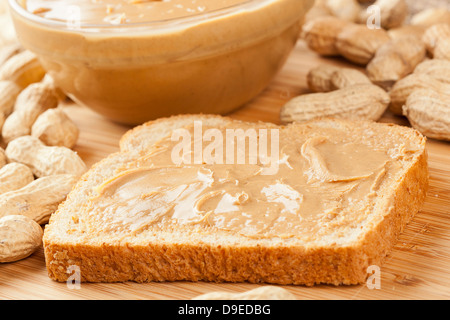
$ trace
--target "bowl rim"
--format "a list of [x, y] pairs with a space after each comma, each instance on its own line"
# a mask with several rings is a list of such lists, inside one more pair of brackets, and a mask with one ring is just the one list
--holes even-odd
[[266, 5], [266, 4], [279, 0], [243, 0], [239, 3], [222, 8], [214, 10], [177, 18], [173, 18], [143, 22], [130, 23], [117, 25], [109, 23], [99, 24], [86, 24], [72, 25], [68, 22], [48, 19], [29, 12], [18, 3], [18, 0], [8, 0], [9, 6], [12, 12], [24, 18], [28, 21], [36, 23], [43, 26], [64, 30], [70, 30], [80, 32], [95, 32], [104, 31], [113, 32], [136, 31], [142, 29], [149, 30], [149, 28], [165, 29], [198, 23], [216, 18], [221, 18], [230, 14], [234, 14], [239, 10], [243, 10]]

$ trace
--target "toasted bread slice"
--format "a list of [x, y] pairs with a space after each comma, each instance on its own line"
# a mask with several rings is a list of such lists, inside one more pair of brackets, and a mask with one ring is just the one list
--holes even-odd
[[[120, 144], [121, 151], [111, 155], [92, 167], [81, 179], [45, 227], [44, 244], [46, 263], [50, 279], [66, 281], [71, 275], [69, 267], [78, 266], [82, 282], [116, 282], [131, 281], [140, 282], [185, 280], [190, 281], [240, 282], [309, 285], [320, 284], [359, 284], [367, 280], [367, 268], [372, 265], [380, 266], [405, 226], [418, 211], [424, 201], [428, 184], [426, 140], [420, 133], [407, 127], [364, 121], [349, 121], [333, 119], [322, 119], [300, 124], [281, 126], [265, 123], [246, 123], [219, 116], [201, 115], [187, 115], [162, 119], [147, 123], [132, 130], [123, 137]], [[235, 204], [230, 214], [243, 223], [234, 223], [226, 213], [210, 210], [205, 217], [193, 223], [178, 219], [171, 204], [179, 198], [164, 201], [164, 197], [153, 197], [158, 186], [175, 187], [180, 183], [185, 164], [167, 164], [171, 169], [154, 175], [154, 168], [160, 171], [162, 161], [144, 165], [143, 161], [159, 155], [163, 145], [169, 143], [171, 134], [178, 128], [190, 128], [195, 120], [210, 128], [251, 128], [280, 130], [280, 149], [290, 157], [279, 157], [279, 171], [272, 177], [262, 177], [252, 185], [296, 181], [289, 190], [297, 187], [305, 194], [289, 199], [289, 192], [276, 198], [250, 192], [243, 204]], [[116, 209], [122, 205], [116, 196], [120, 190], [134, 194], [133, 202], [128, 199], [123, 211]], [[123, 178], [142, 173], [149, 174], [141, 186]], [[243, 191], [253, 181], [240, 171], [236, 170], [236, 181], [241, 178]], [[213, 176], [225, 165], [215, 164], [208, 167]], [[189, 216], [199, 212], [193, 205], [184, 213]], [[187, 166], [196, 169], [206, 167], [205, 163]], [[129, 183], [123, 188], [110, 186], [116, 183]], [[156, 215], [164, 206], [168, 206], [163, 215]], [[254, 210], [247, 214], [248, 205], [255, 205]], [[378, 157], [383, 160], [382, 166], [374, 159]], [[317, 145], [315, 149], [310, 146], [313, 140]], [[289, 203], [293, 209], [286, 213]], [[323, 169], [327, 174], [316, 174]]]

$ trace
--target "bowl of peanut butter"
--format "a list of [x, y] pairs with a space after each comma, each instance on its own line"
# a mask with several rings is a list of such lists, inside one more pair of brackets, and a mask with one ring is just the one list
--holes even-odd
[[35, 53], [48, 73], [53, 77], [56, 83], [72, 100], [91, 109], [115, 122], [134, 125], [150, 120], [171, 115], [201, 113], [226, 114], [244, 105], [263, 91], [283, 65], [296, 43], [304, 15], [312, 5], [313, 0], [69, 0], [9, 0], [13, 22], [20, 41], [29, 50]]

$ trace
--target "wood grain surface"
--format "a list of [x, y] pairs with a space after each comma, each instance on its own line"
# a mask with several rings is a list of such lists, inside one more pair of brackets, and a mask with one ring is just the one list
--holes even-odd
[[[422, 210], [407, 227], [385, 264], [381, 266], [381, 288], [371, 290], [365, 285], [336, 287], [323, 285], [314, 287], [292, 286], [283, 286], [301, 299], [450, 299], [450, 144], [429, 139], [428, 144], [430, 175], [430, 187], [426, 202]], [[152, 283], [82, 284], [80, 289], [69, 289], [65, 283], [54, 282], [47, 277], [43, 253], [41, 249], [29, 258], [11, 264], [0, 264], [0, 299], [190, 299], [198, 295], [212, 291], [241, 292], [258, 287], [254, 284], [221, 284], [201, 282]], [[245, 107], [231, 114], [233, 118], [251, 121], [267, 121], [278, 123], [280, 107], [289, 99], [300, 94], [308, 92], [306, 81], [306, 74], [310, 68], [322, 63], [351, 66], [342, 61], [322, 59], [310, 51], [300, 42], [284, 67], [264, 92]], [[65, 109], [82, 130], [76, 150], [89, 166], [113, 152], [118, 151], [118, 139], [130, 128], [112, 123], [85, 108], [68, 103]], [[409, 125], [405, 119], [386, 114], [381, 121]]]

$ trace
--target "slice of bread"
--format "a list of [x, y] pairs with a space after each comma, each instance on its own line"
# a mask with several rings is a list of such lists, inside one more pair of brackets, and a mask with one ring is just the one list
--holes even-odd
[[[72, 274], [74, 266], [79, 267], [82, 282], [116, 282], [131, 281], [140, 282], [185, 280], [189, 281], [240, 282], [308, 285], [321, 284], [357, 284], [365, 282], [369, 274], [367, 268], [372, 265], [380, 266], [405, 226], [418, 211], [424, 201], [428, 184], [426, 139], [415, 130], [401, 126], [364, 121], [349, 121], [333, 119], [322, 119], [300, 124], [281, 126], [264, 123], [250, 124], [219, 116], [201, 115], [186, 115], [162, 119], [147, 123], [130, 131], [120, 140], [120, 152], [111, 155], [92, 167], [80, 180], [45, 228], [44, 245], [47, 270], [50, 278], [59, 281], [66, 281]], [[171, 135], [176, 129], [190, 127], [195, 120], [210, 128], [233, 128], [246, 127], [279, 129], [282, 137], [289, 136], [287, 140], [280, 139], [281, 151], [288, 142], [291, 161], [302, 161], [306, 167], [290, 173], [290, 177], [272, 177], [278, 181], [298, 177], [312, 177], [318, 165], [327, 165], [334, 170], [357, 171], [362, 162], [373, 163], [370, 157], [381, 154], [389, 159], [376, 175], [367, 193], [361, 193], [362, 188], [357, 183], [351, 186], [358, 198], [347, 197], [336, 212], [329, 211], [299, 218], [293, 225], [282, 225], [282, 232], [270, 227], [254, 234], [248, 233], [242, 225], [237, 224], [227, 229], [207, 219], [196, 224], [182, 223], [160, 224], [157, 219], [141, 225], [132, 232], [126, 228], [135, 223], [140, 223], [153, 212], [147, 208], [136, 210], [114, 211], [113, 215], [105, 214], [109, 207], [94, 207], [97, 200], [108, 195], [102, 193], [102, 188], [122, 174], [126, 174], [139, 166], [140, 160], [155, 150], [154, 146]], [[311, 139], [327, 136], [331, 151], [322, 164], [310, 162], [304, 148]], [[334, 186], [353, 182], [360, 178], [333, 179], [327, 186], [334, 192]], [[146, 181], [154, 185], [171, 183], [174, 173], [168, 173], [159, 181]], [[374, 150], [374, 154], [367, 152], [351, 154], [354, 146], [366, 151]], [[321, 205], [326, 203], [325, 198], [316, 197]], [[314, 191], [304, 196], [303, 201], [314, 195]], [[280, 166], [289, 164], [282, 156]], [[263, 213], [254, 220], [265, 220]], [[369, 175], [359, 180], [367, 183]], [[336, 192], [346, 193], [337, 187]]]

